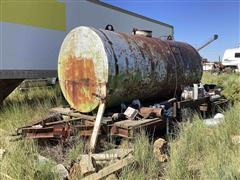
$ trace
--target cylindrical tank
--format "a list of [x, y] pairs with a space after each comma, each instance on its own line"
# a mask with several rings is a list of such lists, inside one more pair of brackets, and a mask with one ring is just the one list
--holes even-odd
[[178, 94], [183, 86], [189, 85], [200, 82], [202, 74], [201, 58], [197, 51], [191, 46], [185, 43], [173, 41], [163, 40], [157, 38], [147, 37], [140, 35], [133, 35], [125, 33], [120, 33], [104, 30], [99, 30], [89, 27], [82, 26], [74, 29], [68, 34], [64, 40], [60, 50], [58, 64], [58, 75], [61, 89], [66, 99], [71, 107], [81, 112], [89, 112], [93, 110], [98, 106], [101, 99], [105, 99], [108, 107], [118, 105], [122, 102], [128, 102], [136, 98], [142, 101], [157, 98], [172, 98]]

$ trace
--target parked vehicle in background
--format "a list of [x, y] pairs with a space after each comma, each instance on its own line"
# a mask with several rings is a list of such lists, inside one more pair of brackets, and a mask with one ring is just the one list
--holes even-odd
[[225, 69], [228, 68], [233, 70], [236, 71], [240, 72], [240, 45], [239, 47], [231, 49], [226, 49], [224, 53], [222, 61], [222, 65], [223, 65]]
[[204, 62], [203, 65], [203, 71], [212, 71], [214, 67], [214, 63], [212, 62]]

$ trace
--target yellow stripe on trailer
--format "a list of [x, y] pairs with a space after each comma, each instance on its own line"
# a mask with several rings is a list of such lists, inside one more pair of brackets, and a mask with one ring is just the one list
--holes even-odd
[[1, 4], [1, 6], [0, 21], [20, 24], [29, 25], [31, 26], [44, 28], [57, 30], [62, 31], [66, 31], [66, 17], [65, 4], [60, 2], [56, 2], [55, 0], [17, 0], [19, 1], [13, 0], [0, 0]]

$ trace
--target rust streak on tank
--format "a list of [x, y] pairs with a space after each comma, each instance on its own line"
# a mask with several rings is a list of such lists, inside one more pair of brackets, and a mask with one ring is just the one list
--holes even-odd
[[96, 76], [95, 74], [93, 61], [90, 59], [78, 59], [75, 57], [70, 56], [65, 65], [64, 71], [63, 74], [65, 82], [65, 91], [72, 102], [73, 102], [74, 106], [78, 107], [81, 104], [88, 103], [92, 103], [95, 101], [95, 97], [92, 95], [96, 93]]

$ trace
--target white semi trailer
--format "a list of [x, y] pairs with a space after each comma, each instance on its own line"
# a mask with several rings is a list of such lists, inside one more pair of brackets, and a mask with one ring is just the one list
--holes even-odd
[[0, 32], [1, 37], [0, 50], [0, 102], [12, 91], [19, 85], [23, 79], [32, 78], [57, 77], [57, 62], [60, 46], [67, 33], [77, 26], [91, 26], [97, 28], [105, 28], [108, 24], [112, 25], [115, 31], [120, 32], [131, 32], [135, 28], [153, 30], [153, 37], [162, 37], [173, 36], [174, 31], [173, 26], [143, 16], [108, 4], [97, 0], [63, 0], [29, 1], [20, 0], [16, 1], [0, 1], [1, 5]]

